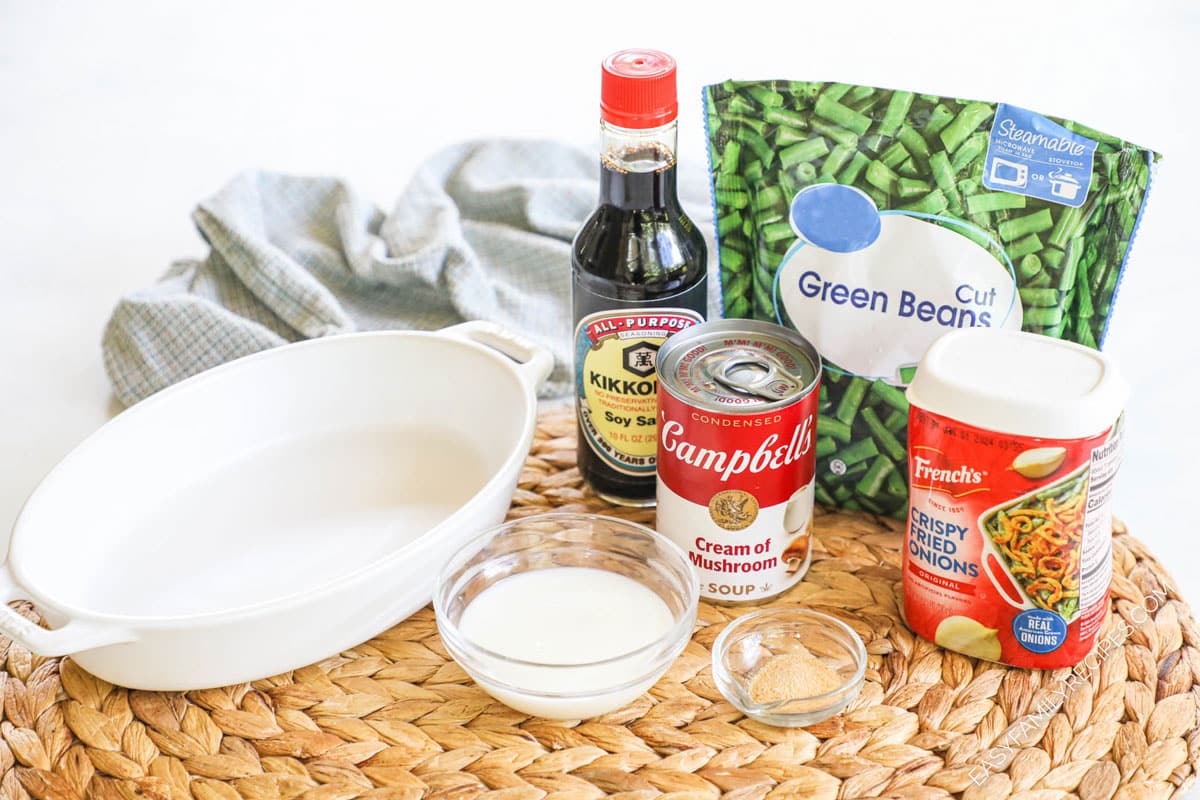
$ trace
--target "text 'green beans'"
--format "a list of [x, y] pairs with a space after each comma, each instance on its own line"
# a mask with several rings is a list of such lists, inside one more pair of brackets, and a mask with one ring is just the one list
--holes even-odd
[[[881, 220], [885, 232], [905, 215], [969, 240], [998, 261], [999, 270], [986, 279], [970, 274], [971, 293], [954, 296], [964, 277], [935, 297], [926, 284], [906, 304], [890, 293], [887, 308], [858, 309], [862, 326], [838, 331], [839, 341], [859, 341], [863, 350], [879, 345], [894, 348], [901, 343], [871, 341], [879, 313], [917, 315], [918, 301], [930, 301], [930, 341], [945, 328], [978, 323], [985, 309], [997, 325], [1006, 308], [987, 306], [990, 285], [1010, 303], [1025, 329], [1095, 347], [1106, 330], [1126, 254], [1150, 184], [1155, 153], [1069, 121], [1051, 120], [1096, 142], [1091, 175], [1077, 207], [983, 185], [997, 104], [848, 84], [805, 81], [728, 81], [705, 88], [705, 102], [724, 313], [796, 325], [802, 333], [815, 328], [808, 318], [793, 320], [784, 302], [780, 271], [799, 249], [791, 218], [792, 201], [801, 190], [827, 182], [857, 188], [886, 214]], [[896, 517], [906, 514], [908, 402], [904, 391], [922, 351], [918, 347], [888, 374], [864, 377], [826, 359], [817, 421], [815, 495], [819, 501]], [[864, 303], [885, 288], [867, 285], [858, 299]], [[895, 260], [907, 264], [928, 266], [924, 258]], [[836, 297], [847, 302], [852, 286]], [[846, 302], [840, 312], [856, 310]]]

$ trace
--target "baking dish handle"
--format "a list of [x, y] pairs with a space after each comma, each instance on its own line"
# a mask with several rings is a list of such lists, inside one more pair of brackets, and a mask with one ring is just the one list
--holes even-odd
[[477, 320], [463, 323], [442, 329], [439, 334], [484, 345], [498, 351], [517, 362], [517, 370], [523, 381], [535, 391], [539, 389], [549, 375], [554, 363], [553, 355], [527, 339], [491, 322]]
[[27, 598], [28, 593], [16, 584], [7, 562], [0, 566], [0, 633], [40, 656], [65, 656], [111, 644], [133, 641], [137, 637], [128, 630], [105, 623], [83, 620], [70, 620], [63, 626], [53, 629], [45, 629], [24, 617], [8, 605], [10, 601]]

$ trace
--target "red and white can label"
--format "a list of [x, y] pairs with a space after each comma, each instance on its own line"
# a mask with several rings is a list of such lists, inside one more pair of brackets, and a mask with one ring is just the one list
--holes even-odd
[[1076, 665], [1092, 650], [1107, 615], [1111, 568], [1111, 495], [1121, 455], [1121, 422], [1095, 436], [1070, 440], [1010, 435], [979, 428], [912, 406], [909, 422], [910, 505], [904, 544], [903, 582], [905, 618], [915, 633], [946, 648], [988, 660], [1034, 669], [1051, 669]]
[[729, 414], [695, 407], [666, 391], [659, 391], [657, 529], [684, 549], [699, 575], [702, 597], [724, 601], [756, 601], [778, 594], [802, 578], [809, 562], [813, 503], [814, 445], [818, 393], [815, 385], [793, 404], [759, 413]]

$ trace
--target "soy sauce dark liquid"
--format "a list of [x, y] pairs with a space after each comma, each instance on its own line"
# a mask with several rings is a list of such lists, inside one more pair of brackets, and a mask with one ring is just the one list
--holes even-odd
[[[628, 172], [608, 162], [602, 163], [599, 206], [577, 234], [571, 253], [576, 286], [586, 287], [587, 293], [575, 296], [575, 317], [601, 309], [609, 299], [639, 303], [659, 301], [689, 289], [702, 288], [705, 280], [706, 248], [703, 236], [684, 212], [677, 198], [675, 163], [647, 172]], [[707, 310], [702, 295], [700, 303], [687, 305], [702, 314]], [[665, 153], [652, 153], [656, 160], [670, 158]]]
[[[602, 498], [624, 505], [653, 505], [655, 492], [654, 454], [657, 447], [656, 402], [657, 380], [653, 370], [658, 347], [667, 336], [704, 319], [707, 303], [705, 239], [684, 212], [677, 198], [675, 161], [669, 149], [653, 144], [610, 151], [602, 160], [599, 206], [577, 234], [572, 250], [574, 318], [576, 322], [576, 364], [578, 464], [583, 477]], [[673, 144], [674, 122], [669, 131]]]

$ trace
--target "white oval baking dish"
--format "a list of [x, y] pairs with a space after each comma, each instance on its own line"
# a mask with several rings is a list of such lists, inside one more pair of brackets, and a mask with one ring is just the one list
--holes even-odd
[[257, 679], [308, 664], [370, 638], [428, 603], [439, 568], [459, 547], [504, 518], [536, 425], [536, 390], [553, 365], [550, 355], [488, 323], [470, 322], [438, 332], [377, 332], [316, 339], [260, 353], [207, 371], [137, 404], [102, 427], [74, 450], [36, 487], [15, 522], [7, 561], [0, 571], [0, 601], [29, 598], [53, 629], [42, 629], [0, 603], [0, 631], [41, 655], [72, 655], [83, 668], [115, 684], [142, 689], [185, 691]]

